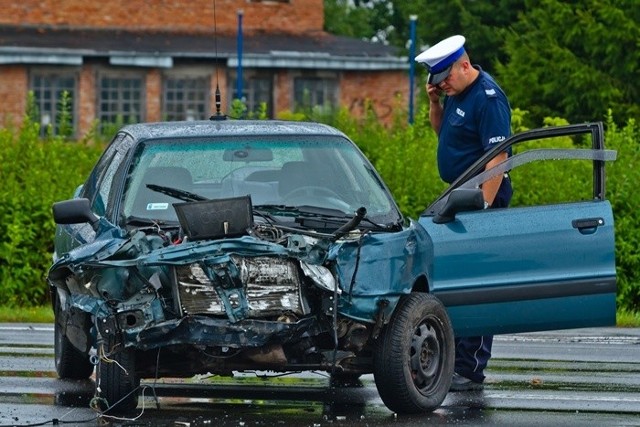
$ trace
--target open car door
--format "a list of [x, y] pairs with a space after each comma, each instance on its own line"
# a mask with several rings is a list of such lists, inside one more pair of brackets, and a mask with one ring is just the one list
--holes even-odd
[[[614, 222], [611, 205], [605, 197], [605, 162], [616, 158], [616, 152], [604, 149], [602, 123], [591, 123], [534, 130], [515, 135], [497, 146], [466, 171], [424, 212], [419, 221], [432, 239], [434, 257], [429, 272], [430, 289], [447, 307], [457, 336], [495, 334], [599, 326], [615, 325], [616, 279], [614, 245]], [[483, 182], [500, 174], [508, 174], [515, 192], [510, 206], [503, 209], [481, 209], [474, 203]], [[510, 148], [515, 155], [490, 170], [484, 171], [486, 164], [496, 155]], [[576, 140], [589, 137], [591, 148], [577, 148]]]

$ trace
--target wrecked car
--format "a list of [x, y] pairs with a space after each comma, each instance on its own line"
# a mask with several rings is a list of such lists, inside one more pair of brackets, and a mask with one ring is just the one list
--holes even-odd
[[[615, 151], [605, 150], [602, 123], [546, 128], [520, 133], [497, 145], [450, 186], [417, 220], [404, 217], [375, 168], [347, 136], [330, 126], [304, 122], [213, 120], [127, 125], [118, 132], [75, 197], [52, 206], [57, 225], [54, 260], [48, 275], [55, 315], [55, 365], [60, 378], [88, 378], [96, 370], [96, 393], [108, 408], [130, 410], [137, 406], [140, 380], [201, 374], [228, 375], [244, 371], [325, 371], [334, 379], [354, 379], [371, 372], [383, 402], [394, 412], [405, 413], [432, 411], [442, 403], [449, 389], [454, 365], [454, 336], [495, 334], [615, 324], [615, 291], [614, 226], [611, 206], [605, 196], [605, 162], [615, 159]], [[528, 205], [486, 210], [479, 186], [495, 175], [509, 173], [517, 191], [526, 186], [526, 172], [518, 182], [519, 169], [549, 162], [585, 162], [588, 189], [575, 200], [533, 201]], [[517, 149], [536, 140], [553, 141], [561, 137], [588, 138], [591, 148], [561, 148]], [[487, 172], [484, 166], [497, 154], [511, 147], [516, 154]], [[563, 170], [555, 166], [544, 173]]]

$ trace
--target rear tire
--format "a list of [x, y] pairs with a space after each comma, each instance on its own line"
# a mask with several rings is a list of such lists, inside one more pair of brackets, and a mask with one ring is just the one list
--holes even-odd
[[130, 411], [136, 408], [138, 403], [138, 389], [140, 381], [135, 371], [135, 350], [130, 348], [118, 348], [115, 344], [115, 340], [111, 337], [107, 337], [102, 344], [104, 352], [99, 349], [100, 356], [99, 369], [99, 396], [106, 400], [109, 412], [123, 412]]
[[[89, 378], [93, 372], [94, 366], [90, 361], [90, 355], [81, 351], [74, 346], [67, 337], [64, 332], [68, 324], [64, 325], [65, 319], [68, 318], [61, 313], [61, 304], [56, 293], [54, 308], [55, 319], [54, 328], [54, 361], [56, 370], [60, 379], [72, 379], [77, 380]], [[81, 319], [82, 327], [88, 333], [90, 318], [89, 313], [74, 313], [75, 320]]]
[[387, 407], [397, 413], [413, 413], [430, 412], [439, 407], [448, 392], [454, 370], [455, 356], [455, 345], [451, 323], [443, 304], [433, 295], [422, 293], [414, 293], [402, 297], [389, 323], [384, 329], [381, 336], [378, 340], [377, 349], [374, 359], [374, 377], [379, 394]]

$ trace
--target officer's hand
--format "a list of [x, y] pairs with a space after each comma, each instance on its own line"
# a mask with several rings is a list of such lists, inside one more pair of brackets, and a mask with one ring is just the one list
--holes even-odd
[[442, 91], [437, 85], [427, 84], [427, 93], [429, 98], [432, 103], [438, 103], [442, 94]]

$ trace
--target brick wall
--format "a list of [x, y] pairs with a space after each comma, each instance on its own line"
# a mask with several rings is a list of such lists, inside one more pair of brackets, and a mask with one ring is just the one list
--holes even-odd
[[[44, 25], [82, 27], [150, 29], [184, 32], [212, 32], [214, 27], [214, 0], [42, 0], [0, 0], [0, 24], [25, 25]], [[285, 33], [305, 33], [323, 30], [323, 0], [291, 0], [287, 2], [236, 0], [215, 0], [215, 19], [217, 30], [221, 33], [235, 33], [237, 26], [237, 10], [243, 9], [243, 29], [248, 33], [256, 31], [277, 29]]]
[[[44, 25], [95, 28], [130, 28], [138, 30], [166, 30], [180, 32], [212, 32], [214, 19], [213, 0], [108, 0], [98, 1], [76, 0], [0, 0], [0, 25]], [[237, 26], [237, 11], [242, 8], [244, 32], [275, 30], [288, 33], [307, 33], [323, 30], [323, 0], [292, 0], [288, 2], [241, 0], [215, 0], [217, 28], [220, 33], [235, 33]], [[405, 71], [376, 72], [354, 71], [340, 73], [340, 105], [346, 107], [356, 116], [362, 116], [366, 101], [373, 102], [375, 112], [382, 122], [390, 123], [395, 109], [407, 109], [408, 79]], [[21, 123], [25, 112], [28, 87], [28, 67], [21, 65], [1, 65], [0, 70], [0, 99], [4, 100], [0, 113], [0, 125], [6, 123], [9, 118], [16, 124]], [[79, 72], [76, 103], [78, 123], [77, 136], [85, 135], [92, 127], [97, 115], [96, 75], [98, 68], [105, 66], [86, 59]], [[162, 96], [161, 70], [147, 69], [145, 73], [145, 121], [161, 120]], [[273, 105], [276, 113], [291, 110], [293, 101], [293, 76], [291, 70], [279, 70], [274, 78]], [[222, 96], [222, 112], [227, 113], [228, 96], [225, 71], [218, 75]], [[215, 113], [215, 90], [216, 76], [212, 75], [210, 112]]]
[[0, 109], [0, 125], [7, 125], [11, 123], [18, 125], [21, 124], [26, 110], [26, 106], [28, 87], [28, 76], [26, 68], [20, 65], [10, 65], [0, 67], [0, 100], [2, 100], [2, 106]]
[[78, 87], [77, 115], [78, 119], [78, 127], [77, 132], [78, 136], [83, 136], [90, 130], [96, 117], [96, 72], [92, 64], [83, 66], [79, 76]]
[[273, 103], [276, 114], [283, 111], [291, 111], [293, 102], [293, 80], [288, 71], [279, 71], [276, 75], [274, 87], [274, 96]]
[[[406, 112], [409, 94], [408, 79], [405, 72], [400, 71], [380, 72], [343, 72], [340, 81], [340, 105], [347, 108], [355, 117], [361, 117], [368, 101], [372, 102], [375, 114], [383, 123], [390, 124], [393, 118], [393, 113], [399, 109]], [[3, 101], [3, 105], [0, 109], [0, 125], [11, 123], [18, 125], [21, 123], [26, 109], [26, 94], [28, 90], [28, 72], [24, 66], [0, 66], [0, 97]], [[77, 99], [78, 136], [85, 135], [91, 128], [96, 118], [96, 67], [92, 64], [85, 64], [79, 73]], [[161, 121], [162, 85], [161, 72], [156, 69], [148, 69], [145, 78], [145, 88], [146, 116], [143, 121]], [[293, 91], [292, 84], [293, 80], [289, 71], [284, 70], [277, 73], [274, 82], [274, 108], [276, 112], [291, 111]], [[211, 73], [210, 112], [215, 114], [215, 96], [216, 80], [218, 80], [221, 92], [222, 113], [228, 113], [227, 103], [229, 95], [227, 91], [226, 73], [220, 72], [217, 78], [215, 73]]]
[[161, 72], [157, 69], [151, 69], [147, 71], [145, 81], [146, 121], [156, 122], [161, 120], [162, 86]]
[[374, 111], [379, 119], [386, 124], [390, 124], [393, 118], [393, 114], [399, 109], [403, 111], [408, 111], [409, 88], [408, 84], [409, 80], [406, 71], [371, 72], [359, 71], [357, 72], [343, 72], [340, 82], [340, 105], [346, 107], [355, 117], [361, 117], [368, 101], [372, 102]]

